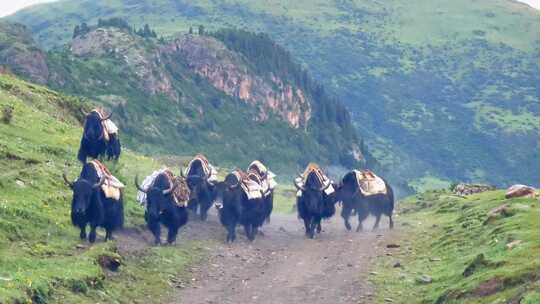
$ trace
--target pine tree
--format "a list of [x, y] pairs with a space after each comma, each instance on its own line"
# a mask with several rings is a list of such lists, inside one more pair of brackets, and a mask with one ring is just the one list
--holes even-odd
[[80, 35], [80, 26], [78, 25], [76, 25], [74, 29], [72, 38], [75, 38]]
[[151, 37], [152, 35], [150, 28], [148, 24], [145, 24], [144, 26], [143, 33], [143, 37], [148, 38], [146, 37]]
[[201, 36], [205, 35], [205, 29], [203, 25], [199, 25], [198, 30], [198, 34]]
[[80, 29], [80, 34], [83, 35], [90, 32], [90, 29], [87, 24], [83, 22]]
[[193, 35], [193, 28], [191, 25], [189, 28], [189, 34], [192, 35]]

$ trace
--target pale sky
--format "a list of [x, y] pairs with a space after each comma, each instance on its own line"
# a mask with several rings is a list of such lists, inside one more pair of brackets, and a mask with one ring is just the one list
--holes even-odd
[[[56, 0], [0, 0], [0, 17], [2, 17], [13, 13], [20, 9], [33, 4], [47, 2], [51, 2]], [[540, 0], [517, 0], [526, 3], [535, 8], [540, 9]]]
[[0, 17], [1, 17], [12, 14], [13, 13], [20, 9], [34, 4], [46, 2], [51, 2], [56, 0], [0, 0]]

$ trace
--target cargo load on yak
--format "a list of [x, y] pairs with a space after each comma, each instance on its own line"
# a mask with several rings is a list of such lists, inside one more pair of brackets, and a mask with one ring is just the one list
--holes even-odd
[[[174, 176], [173, 172], [169, 168], [164, 168], [153, 172], [142, 181], [141, 188], [144, 190], [150, 189], [153, 185], [155, 180], [160, 174], [164, 173], [168, 178], [170, 184], [175, 185], [179, 185], [174, 188], [173, 197], [176, 204], [181, 207], [185, 207], [189, 198], [189, 189], [186, 182], [184, 178], [178, 176]], [[142, 191], [137, 191], [137, 201], [146, 208], [147, 202], [147, 197], [146, 193]]]
[[89, 163], [93, 165], [100, 179], [103, 177], [106, 179], [101, 187], [105, 195], [105, 197], [110, 198], [115, 200], [119, 200], [121, 196], [122, 189], [126, 186], [113, 176], [105, 165], [98, 160], [93, 160]]
[[97, 108], [93, 110], [92, 111], [92, 112], [96, 112], [102, 120], [103, 134], [104, 137], [106, 141], [109, 141], [111, 136], [114, 136], [118, 134], [118, 128], [115, 123], [111, 120], [109, 119], [110, 115], [108, 117], [106, 114], [103, 108]]
[[364, 196], [369, 196], [379, 194], [386, 194], [387, 190], [386, 185], [383, 179], [379, 177], [369, 170], [360, 171], [358, 170], [354, 170], [359, 189]]
[[[303, 173], [296, 178], [294, 182], [298, 185], [304, 186], [309, 175], [313, 172], [318, 179], [323, 188], [325, 193], [329, 195], [335, 192], [335, 191], [332, 185], [332, 181], [324, 174], [322, 170], [318, 165], [314, 163], [310, 163], [306, 168]], [[297, 196], [301, 196], [303, 191], [299, 190], [297, 192]]]
[[204, 155], [198, 154], [190, 161], [186, 169], [185, 174], [186, 177], [193, 176], [198, 176], [206, 178], [210, 182], [217, 181], [217, 170], [212, 166]]
[[255, 159], [248, 167], [247, 173], [250, 175], [254, 175], [258, 177], [261, 186], [264, 194], [266, 196], [271, 193], [273, 189], [277, 186], [277, 182], [275, 180], [276, 175], [272, 171], [268, 170], [266, 166], [259, 161]]
[[239, 184], [249, 200], [263, 198], [263, 189], [261, 185], [260, 179], [256, 175], [247, 173], [237, 169], [231, 173], [236, 176]]

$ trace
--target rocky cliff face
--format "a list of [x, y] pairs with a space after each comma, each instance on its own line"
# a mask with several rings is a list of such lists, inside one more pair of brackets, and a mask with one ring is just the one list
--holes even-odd
[[259, 112], [257, 119], [263, 121], [267, 119], [271, 113], [276, 114], [294, 128], [306, 127], [311, 117], [311, 107], [302, 90], [294, 87], [273, 75], [257, 75], [249, 68], [249, 64], [238, 54], [227, 49], [224, 44], [214, 38], [201, 36], [183, 35], [160, 48], [161, 54], [172, 55], [180, 55], [191, 70], [208, 80], [214, 87], [230, 96], [235, 97], [258, 108]]
[[161, 64], [161, 59], [158, 52], [156, 52], [153, 43], [126, 31], [115, 28], [110, 27], [106, 28], [99, 28], [86, 34], [75, 37], [71, 44], [71, 50], [72, 54], [78, 57], [93, 57], [112, 56], [123, 61], [126, 69], [130, 69], [138, 78], [140, 87], [145, 91], [151, 95], [164, 94], [177, 102], [179, 98], [177, 92], [173, 89], [171, 79], [164, 70]]
[[155, 39], [144, 39], [126, 31], [113, 28], [98, 28], [86, 34], [78, 36], [72, 40], [70, 49], [72, 54], [77, 57], [104, 57], [111, 56], [122, 61], [126, 68], [134, 72], [142, 89], [151, 95], [165, 94], [175, 101], [179, 101], [179, 93], [173, 88], [171, 77], [167, 72], [165, 66], [169, 60], [180, 60], [191, 70], [208, 81], [212, 86], [230, 96], [237, 98], [258, 109], [258, 116], [254, 119], [265, 122], [271, 115], [276, 115], [287, 122], [292, 128], [305, 128], [311, 117], [311, 107], [302, 90], [294, 87], [273, 75], [258, 75], [251, 70], [248, 63], [238, 54], [229, 50], [219, 41], [211, 37], [184, 35], [165, 43], [160, 43]]
[[[205, 151], [210, 157], [223, 161], [229, 165], [238, 164], [250, 159], [260, 158], [268, 162], [271, 167], [284, 172], [294, 171], [297, 165], [303, 166], [310, 161], [351, 166], [365, 163], [367, 158], [350, 123], [348, 113], [338, 101], [318, 96], [312, 87], [283, 72], [266, 56], [250, 57], [215, 37], [206, 36], [182, 35], [166, 41], [135, 33], [126, 28], [92, 26], [88, 32], [76, 36], [68, 46], [59, 51], [43, 52], [34, 46], [34, 42], [24, 27], [14, 26], [6, 36], [0, 29], [0, 71], [6, 70], [72, 95], [84, 96], [94, 103], [102, 104], [115, 112], [119, 125], [126, 135], [124, 143], [129, 147], [146, 153], [187, 154]], [[281, 63], [287, 67], [294, 66], [293, 61], [289, 58]], [[261, 62], [270, 66], [266, 69], [260, 69]], [[249, 47], [253, 41], [245, 41]]]
[[36, 83], [43, 84], [47, 83], [49, 76], [49, 69], [46, 60], [46, 54], [36, 46], [31, 36], [25, 26], [0, 21], [0, 47], [0, 66], [3, 66], [3, 69], [11, 71], [17, 74], [22, 74]]

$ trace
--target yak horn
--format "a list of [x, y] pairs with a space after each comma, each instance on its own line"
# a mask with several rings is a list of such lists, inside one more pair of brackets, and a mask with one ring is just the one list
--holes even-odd
[[104, 184], [106, 179], [104, 175], [102, 175], [102, 176], [99, 181], [99, 182], [94, 185], [93, 186], [94, 189], [96, 189], [103, 185]]
[[297, 190], [304, 191], [305, 191], [305, 188], [299, 185], [299, 184], [295, 182], [292, 184], [294, 184], [297, 189]]
[[163, 190], [163, 195], [167, 195], [173, 192], [179, 185], [179, 183], [175, 183], [171, 181], [172, 185], [169, 189]]
[[137, 189], [142, 192], [145, 193], [147, 193], [147, 191], [145, 190], [139, 185], [138, 180], [138, 175], [136, 175], [135, 178], [134, 182]]
[[185, 179], [183, 167], [180, 167], [180, 176]]
[[74, 183], [68, 180], [67, 175], [67, 173], [65, 169], [62, 175], [63, 178], [65, 183], [71, 188], [73, 188], [73, 185]]
[[87, 112], [82, 108], [80, 108], [80, 112], [85, 116], [86, 116], [90, 113], [88, 112]]
[[112, 117], [113, 113], [112, 111], [107, 117], [103, 118], [101, 118], [101, 122], [102, 121], [108, 120]]
[[329, 187], [333, 184], [329, 181], [327, 185], [321, 188], [321, 191], [324, 191], [329, 188]]

